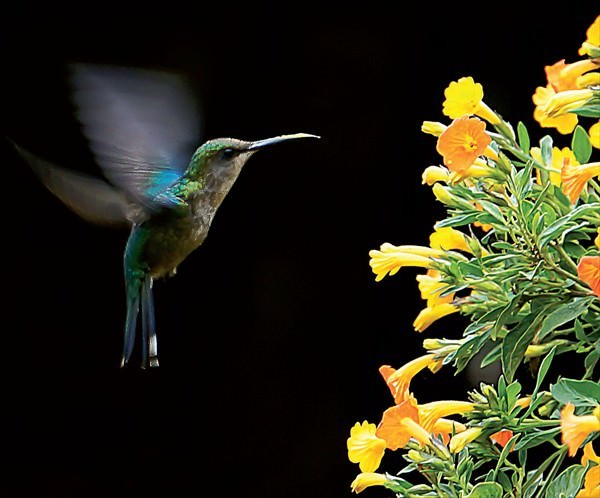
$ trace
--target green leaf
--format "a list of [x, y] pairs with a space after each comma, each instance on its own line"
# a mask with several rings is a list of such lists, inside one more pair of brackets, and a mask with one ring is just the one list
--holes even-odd
[[464, 369], [468, 363], [481, 349], [489, 341], [490, 331], [488, 329], [481, 334], [468, 336], [468, 338], [459, 348], [454, 354], [454, 356], [450, 355], [454, 363], [456, 369], [456, 373], [458, 373]]
[[535, 211], [533, 217], [529, 223], [531, 231], [535, 234], [538, 235], [543, 231], [544, 227], [543, 220], [546, 214], [540, 211]]
[[526, 349], [533, 339], [537, 330], [539, 323], [544, 317], [544, 313], [539, 313], [533, 317], [530, 315], [526, 316], [520, 323], [508, 332], [503, 341], [502, 346], [502, 356], [501, 356], [503, 371], [508, 381], [512, 382], [517, 369], [523, 360]]
[[489, 223], [494, 221], [488, 214], [487, 216], [479, 211], [476, 211], [471, 213], [452, 216], [439, 221], [436, 224], [437, 227], [453, 227], [466, 225], [474, 222], [475, 221], [479, 221], [483, 223]]
[[413, 486], [410, 482], [404, 479], [397, 476], [391, 475], [386, 473], [386, 481], [384, 486], [388, 489], [392, 490], [394, 492], [403, 492], [409, 489]]
[[540, 149], [543, 163], [548, 166], [552, 164], [552, 154], [553, 140], [549, 135], [545, 135], [540, 141]]
[[541, 473], [536, 475], [536, 470], [532, 470], [527, 473], [527, 482], [528, 486], [524, 489], [522, 498], [532, 498], [534, 494], [543, 482], [543, 476]]
[[512, 452], [518, 439], [520, 438], [521, 434], [517, 433], [512, 436], [506, 444], [502, 450], [495, 467], [494, 472], [496, 479], [498, 478], [501, 473], [501, 469], [505, 461], [508, 457], [510, 452]]
[[581, 488], [584, 477], [586, 471], [586, 467], [581, 465], [576, 464], [569, 467], [556, 477], [548, 487], [545, 494], [545, 498], [570, 498], [575, 497], [577, 493]]
[[500, 471], [497, 475], [496, 478], [496, 482], [502, 485], [503, 489], [503, 491], [509, 492], [512, 488], [513, 487], [511, 482], [509, 478], [505, 472]]
[[501, 350], [501, 344], [497, 344], [499, 345], [494, 346], [481, 361], [480, 368], [484, 368], [500, 360]]
[[592, 152], [592, 147], [587, 133], [581, 125], [577, 125], [573, 133], [572, 137], [571, 148], [577, 160], [581, 165], [588, 162]]
[[507, 407], [512, 407], [516, 401], [518, 396], [521, 391], [521, 384], [516, 381], [509, 385], [506, 389]]
[[512, 243], [510, 243], [502, 241], [495, 241], [491, 243], [491, 244], [493, 248], [502, 250], [511, 251], [511, 252], [515, 249], [515, 245]]
[[551, 224], [544, 230], [541, 233], [538, 238], [538, 245], [541, 250], [545, 246], [552, 240], [558, 238], [558, 234], [562, 232], [564, 228], [571, 220], [567, 217], [561, 217]]
[[503, 494], [503, 489], [501, 485], [496, 482], [483, 482], [476, 485], [469, 494], [464, 498], [502, 498]]
[[588, 309], [588, 308], [594, 300], [594, 297], [582, 297], [578, 298], [575, 298], [568, 302], [560, 305], [549, 314], [546, 316], [538, 333], [538, 340], [540, 341], [550, 333], [562, 325], [575, 319]]
[[531, 168], [530, 163], [528, 168], [527, 166], [518, 172], [515, 176], [514, 182], [515, 184], [516, 192], [514, 192], [517, 198], [523, 198], [525, 194], [531, 190], [532, 183]]
[[600, 396], [600, 383], [588, 380], [579, 380], [563, 378], [551, 387], [551, 392], [553, 397], [562, 404], [571, 403], [577, 407], [593, 407], [599, 404]]
[[520, 120], [517, 124], [517, 128], [518, 142], [520, 147], [525, 153], [529, 153], [530, 145], [530, 140], [528, 132], [526, 126]]
[[600, 105], [586, 105], [585, 107], [581, 107], [568, 112], [584, 117], [597, 118], [600, 114]]
[[560, 432], [560, 426], [555, 428], [547, 429], [533, 432], [526, 435], [516, 444], [514, 449], [515, 451], [524, 450], [537, 446], [543, 443], [554, 439]]
[[598, 345], [594, 350], [590, 351], [585, 358], [584, 365], [586, 369], [585, 376], [586, 378], [590, 377], [593, 373], [595, 369], [596, 365], [600, 359], [600, 350]]
[[490, 215], [494, 218], [496, 222], [500, 222], [502, 224], [506, 224], [506, 221], [502, 212], [499, 207], [495, 204], [491, 202], [483, 200], [480, 200], [479, 203], [484, 212], [488, 213]]
[[516, 321], [515, 316], [523, 305], [522, 300], [522, 292], [519, 292], [512, 297], [510, 302], [504, 307], [498, 316], [490, 332], [492, 340], [496, 340], [499, 332], [506, 324]]
[[540, 387], [550, 366], [554, 356], [556, 349], [556, 345], [547, 353], [540, 365], [537, 376], [536, 383], [533, 394], [536, 394]]
[[533, 211], [538, 211], [538, 209], [542, 203], [551, 185], [552, 185], [551, 182], [547, 182], [537, 196], [537, 199], [533, 207]]

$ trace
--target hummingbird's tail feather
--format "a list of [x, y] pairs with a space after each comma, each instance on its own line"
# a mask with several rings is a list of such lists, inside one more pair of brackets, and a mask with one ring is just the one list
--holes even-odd
[[[127, 309], [125, 329], [121, 367], [123, 367], [129, 362], [134, 348], [137, 325], [137, 318], [139, 313], [140, 301], [140, 294], [139, 290], [140, 286], [139, 282], [135, 281], [127, 285]], [[131, 288], [136, 287], [136, 289]]]
[[142, 288], [142, 295], [141, 299], [142, 307], [142, 369], [147, 366], [156, 367], [159, 365], [158, 360], [155, 320], [154, 304], [152, 288], [153, 278], [147, 273]]
[[141, 275], [130, 275], [126, 282], [127, 304], [127, 310], [121, 367], [125, 366], [130, 360], [135, 347], [138, 319], [141, 310], [141, 330], [142, 334], [141, 355], [141, 368], [155, 367], [159, 365], [158, 359], [154, 304], [152, 288], [153, 280], [150, 274], [145, 272]]

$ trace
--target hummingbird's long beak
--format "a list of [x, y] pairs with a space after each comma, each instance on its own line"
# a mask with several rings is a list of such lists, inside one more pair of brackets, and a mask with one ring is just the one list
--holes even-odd
[[247, 149], [247, 150], [252, 151], [259, 149], [263, 147], [282, 142], [284, 141], [302, 138], [320, 138], [320, 136], [304, 133], [298, 133], [292, 134], [282, 135], [274, 137], [256, 141], [251, 143]]

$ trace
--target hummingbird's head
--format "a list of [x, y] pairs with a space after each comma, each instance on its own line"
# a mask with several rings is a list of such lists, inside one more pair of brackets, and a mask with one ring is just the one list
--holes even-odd
[[236, 179], [247, 160], [257, 151], [267, 146], [289, 140], [301, 138], [319, 138], [318, 136], [304, 133], [289, 134], [256, 141], [247, 141], [231, 138], [220, 138], [209, 140], [197, 149], [192, 158], [188, 171], [188, 175], [196, 179], [203, 178], [207, 189], [222, 192], [227, 192]]

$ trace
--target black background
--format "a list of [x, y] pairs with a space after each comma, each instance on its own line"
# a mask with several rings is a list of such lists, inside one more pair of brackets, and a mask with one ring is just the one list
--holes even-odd
[[[0, 380], [0, 496], [81, 497], [164, 497], [219, 496], [252, 498], [347, 497], [358, 466], [347, 461], [346, 442], [352, 424], [366, 419], [376, 424], [392, 400], [377, 370], [381, 364], [400, 365], [421, 354], [423, 337], [457, 337], [464, 324], [458, 316], [447, 317], [419, 336], [411, 325], [422, 305], [412, 268], [375, 284], [367, 252], [384, 242], [427, 245], [432, 226], [444, 213], [420, 177], [425, 166], [439, 163], [434, 138], [419, 132], [422, 120], [448, 121], [440, 111], [447, 83], [469, 74], [484, 86], [485, 101], [513, 123], [525, 121], [535, 141], [546, 132], [534, 124], [531, 98], [536, 86], [545, 84], [544, 66], [563, 58], [572, 63], [596, 12], [591, 2], [568, 2], [557, 10], [544, 3], [444, 3], [393, 7], [393, 3], [366, 2], [356, 6], [301, 3], [208, 7], [201, 4], [144, 6], [137, 10], [111, 5], [82, 3], [80, 10], [26, 6], [3, 15], [0, 33], [2, 73], [2, 119], [5, 134], [43, 157], [77, 170], [98, 172], [75, 120], [67, 91], [65, 65], [72, 60], [179, 70], [195, 82], [202, 105], [205, 137], [231, 136], [251, 140], [300, 131], [321, 135], [323, 139], [291, 142], [261, 152], [250, 160], [217, 214], [206, 242], [181, 265], [177, 277], [155, 283], [160, 365], [158, 370], [118, 369], [125, 309], [121, 267], [127, 232], [98, 227], [80, 220], [44, 189], [6, 143], [0, 148], [4, 177], [2, 326]], [[464, 399], [474, 380], [446, 369], [434, 376], [426, 370], [413, 381], [413, 391], [422, 402], [454, 397]], [[402, 464], [389, 454], [385, 470], [395, 472]], [[371, 488], [364, 496], [390, 496]]]

